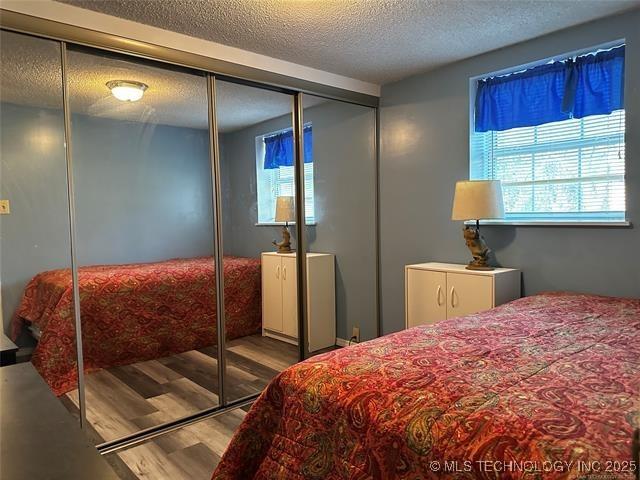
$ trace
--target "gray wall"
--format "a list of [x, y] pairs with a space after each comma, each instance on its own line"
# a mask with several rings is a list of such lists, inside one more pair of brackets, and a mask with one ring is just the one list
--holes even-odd
[[[314, 178], [316, 226], [308, 226], [307, 231], [310, 251], [332, 253], [336, 255], [336, 289], [337, 337], [349, 339], [353, 325], [360, 325], [362, 339], [376, 337], [375, 232], [375, 158], [374, 153], [375, 113], [372, 109], [331, 101], [305, 110], [305, 122], [311, 122], [313, 127]], [[286, 116], [221, 136], [222, 164], [224, 242], [226, 254], [257, 257], [261, 252], [274, 250], [272, 240], [279, 239], [281, 226], [257, 226], [255, 137], [291, 126], [291, 116]], [[295, 241], [295, 228], [291, 233]]]
[[0, 107], [0, 197], [11, 201], [11, 215], [0, 215], [0, 280], [2, 287], [2, 311], [3, 323], [6, 331], [28, 280], [40, 271], [58, 268], [68, 268], [70, 264], [69, 229], [66, 172], [63, 142], [63, 121], [61, 111], [21, 107], [3, 102]]
[[[466, 263], [470, 257], [462, 238], [461, 223], [449, 220], [455, 182], [469, 177], [469, 78], [626, 37], [626, 186], [628, 219], [637, 224], [640, 220], [640, 83], [640, 11], [635, 11], [583, 25], [479, 56], [384, 86], [381, 101], [381, 252], [382, 320], [383, 334], [398, 330], [404, 327], [404, 292], [403, 265], [413, 263], [431, 261]], [[568, 290], [610, 295], [640, 297], [640, 230], [633, 228], [485, 226], [483, 232], [500, 265], [522, 269], [524, 294], [528, 295], [547, 290]]]
[[[212, 253], [211, 187], [207, 132], [193, 129], [125, 122], [82, 116], [73, 116], [74, 170], [77, 221], [78, 261], [80, 265], [158, 261], [170, 258], [208, 255]], [[7, 104], [1, 104], [2, 146], [1, 197], [11, 199], [12, 214], [0, 217], [0, 272], [2, 283], [3, 320], [6, 328], [28, 281], [40, 271], [69, 267], [69, 228], [66, 191], [66, 177], [61, 113]]]
[[74, 180], [77, 220], [78, 260], [80, 265], [107, 263], [149, 262], [172, 258], [212, 255], [213, 245], [211, 174], [209, 159], [208, 131], [203, 130], [111, 120], [83, 116], [74, 118], [72, 131], [74, 152]]

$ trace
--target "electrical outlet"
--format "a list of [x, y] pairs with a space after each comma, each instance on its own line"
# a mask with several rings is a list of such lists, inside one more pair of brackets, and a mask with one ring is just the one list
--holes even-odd
[[10, 214], [10, 204], [9, 200], [0, 200], [0, 214]]
[[352, 330], [352, 338], [355, 338], [355, 340], [358, 344], [360, 341], [360, 331], [359, 326], [354, 326]]

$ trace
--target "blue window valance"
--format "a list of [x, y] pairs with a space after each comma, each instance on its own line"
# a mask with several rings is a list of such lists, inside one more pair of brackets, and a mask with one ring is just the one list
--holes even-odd
[[479, 132], [507, 130], [513, 128], [540, 125], [546, 123], [593, 115], [606, 114], [624, 108], [624, 67], [625, 49], [624, 45], [606, 51], [585, 55], [559, 62], [537, 66], [523, 71], [503, 76], [489, 78], [478, 81], [475, 106], [475, 131]]
[[[294, 141], [292, 128], [287, 130], [264, 138], [265, 148], [264, 169], [272, 169], [294, 165]], [[312, 129], [310, 125], [306, 125], [303, 130], [304, 154], [304, 163], [309, 163], [313, 162], [312, 147]]]

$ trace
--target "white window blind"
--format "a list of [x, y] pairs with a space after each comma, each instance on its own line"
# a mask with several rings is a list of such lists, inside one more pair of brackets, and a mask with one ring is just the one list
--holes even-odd
[[625, 221], [625, 145], [624, 141], [625, 123], [625, 110], [619, 110], [607, 115], [596, 115], [578, 119], [572, 119], [530, 127], [515, 128], [503, 131], [473, 132], [471, 142], [470, 179], [496, 179], [502, 181], [504, 197], [506, 220], [525, 221]]
[[[295, 196], [295, 167], [288, 166], [270, 169], [264, 169], [264, 160], [265, 152], [264, 137], [277, 132], [273, 132], [256, 138], [256, 157], [257, 191], [258, 223], [274, 223], [276, 198], [280, 196]], [[304, 164], [305, 216], [306, 223], [315, 223], [314, 189], [313, 168], [313, 162]]]

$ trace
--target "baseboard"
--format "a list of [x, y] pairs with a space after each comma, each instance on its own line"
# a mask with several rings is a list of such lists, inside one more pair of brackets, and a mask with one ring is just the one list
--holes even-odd
[[[277, 333], [279, 332], [274, 332], [263, 328], [262, 335], [268, 337], [272, 338], [289, 343], [294, 345], [298, 345], [296, 339]], [[349, 340], [344, 339], [340, 338], [336, 338], [335, 345], [340, 347], [344, 347], [349, 346]]]
[[263, 328], [263, 330], [262, 335], [268, 337], [276, 339], [297, 346], [298, 344], [297, 340], [295, 339], [279, 333], [277, 332], [273, 332]]

